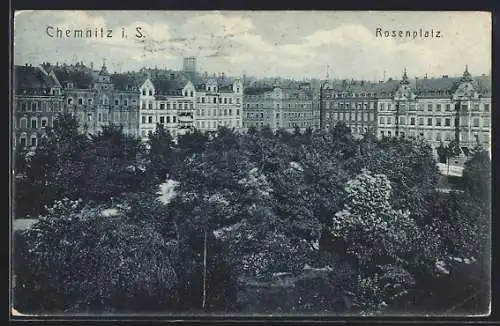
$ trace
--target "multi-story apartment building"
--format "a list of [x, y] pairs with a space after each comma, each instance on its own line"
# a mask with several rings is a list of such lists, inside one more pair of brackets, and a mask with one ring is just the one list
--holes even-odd
[[401, 136], [422, 137], [427, 140], [432, 147], [437, 148], [441, 143], [446, 144], [452, 140], [458, 140], [465, 152], [479, 143], [489, 149], [491, 117], [491, 81], [489, 76], [472, 77], [466, 68], [462, 77], [449, 77], [416, 79], [410, 82], [405, 72], [400, 82], [383, 85], [379, 97], [378, 109], [379, 121], [379, 136]]
[[196, 93], [196, 111], [194, 117], [196, 128], [201, 131], [215, 131], [220, 126], [238, 129], [242, 128], [243, 85], [241, 79], [229, 80], [221, 78], [210, 77], [195, 85]]
[[377, 125], [377, 106], [378, 96], [377, 98], [378, 85], [374, 83], [362, 81], [350, 81], [344, 80], [342, 81], [333, 81], [327, 82], [323, 85], [320, 96], [323, 116], [323, 127], [327, 129], [332, 127], [339, 122], [343, 122], [350, 128], [353, 135], [357, 136], [361, 136], [367, 132], [376, 133]]
[[292, 132], [297, 126], [303, 131], [308, 128], [312, 128], [315, 126], [314, 103], [313, 91], [309, 83], [291, 83], [283, 87], [276, 84], [271, 87], [264, 85], [255, 85], [245, 89], [243, 126], [247, 129], [251, 127], [255, 127], [260, 128], [264, 126], [268, 126], [273, 130], [285, 129]]
[[47, 72], [43, 67], [39, 66], [34, 67], [30, 65], [23, 66], [15, 66], [14, 73], [14, 98], [13, 117], [12, 121], [13, 125], [13, 144], [15, 149], [17, 145], [24, 147], [36, 147], [38, 142], [45, 132], [44, 128], [48, 126], [52, 127], [57, 116], [63, 109], [63, 105], [64, 97], [62, 93], [61, 86], [55, 75]]
[[86, 68], [78, 70], [54, 67], [52, 71], [63, 86], [65, 111], [74, 115], [78, 120], [80, 130], [85, 133], [94, 134], [100, 131], [104, 125], [113, 124], [122, 126], [125, 133], [134, 136], [138, 136], [138, 129], [139, 93], [137, 87], [128, 84], [124, 84], [121, 76], [109, 74], [104, 64], [99, 72]]
[[178, 136], [186, 133], [194, 128], [194, 117], [196, 97], [196, 91], [192, 83], [182, 76], [177, 76], [173, 74], [166, 76], [147, 77], [140, 87], [140, 123], [139, 125], [140, 135], [143, 140], [147, 139], [148, 134], [156, 129], [157, 124], [161, 125], [168, 130], [174, 139]]

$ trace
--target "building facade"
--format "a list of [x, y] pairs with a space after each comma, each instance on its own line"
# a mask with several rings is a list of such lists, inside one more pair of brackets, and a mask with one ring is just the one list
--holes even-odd
[[379, 136], [420, 137], [426, 140], [434, 149], [442, 144], [446, 145], [453, 140], [458, 141], [465, 152], [479, 144], [489, 149], [490, 145], [491, 110], [491, 81], [489, 76], [472, 77], [466, 68], [462, 77], [449, 77], [445, 76], [438, 78], [409, 80], [405, 71], [399, 85], [384, 85], [384, 92], [380, 92], [378, 105], [379, 125]]
[[147, 77], [140, 87], [140, 117], [139, 130], [141, 139], [147, 140], [148, 134], [154, 132], [158, 124], [164, 127], [172, 136], [174, 140], [180, 135], [184, 134], [194, 129], [194, 119], [196, 92], [195, 88], [191, 82], [181, 77], [172, 75], [168, 77], [163, 76], [152, 78]]
[[30, 65], [23, 66], [15, 66], [14, 71], [14, 100], [13, 107], [12, 132], [13, 148], [20, 146], [24, 148], [34, 148], [45, 133], [45, 127], [52, 127], [59, 113], [63, 112], [64, 106], [64, 98], [61, 85], [54, 74], [49, 73], [41, 66], [34, 67]]
[[116, 88], [113, 79], [117, 77], [108, 73], [106, 65], [103, 65], [100, 71], [97, 72], [90, 69], [72, 70], [55, 68], [53, 71], [63, 86], [65, 112], [69, 113], [76, 117], [79, 124], [80, 131], [89, 134], [96, 134], [101, 130], [104, 125], [122, 125], [124, 133], [136, 137], [138, 134], [138, 122], [139, 100], [138, 90], [132, 87], [124, 89], [119, 84]]
[[292, 131], [297, 127], [303, 132], [308, 128], [312, 128], [316, 125], [315, 120], [314, 100], [313, 91], [309, 83], [298, 83], [296, 84], [290, 84], [284, 87], [275, 84], [271, 87], [263, 85], [252, 86], [245, 90], [244, 101], [244, 110], [243, 125], [245, 129], [253, 127], [260, 128], [267, 126], [274, 131], [281, 129]]
[[226, 81], [215, 78], [207, 78], [205, 81], [195, 86], [196, 92], [196, 103], [195, 105], [196, 111], [194, 116], [195, 128], [203, 132], [208, 131], [215, 131], [220, 126], [238, 130], [242, 128], [243, 85], [240, 79]]
[[328, 129], [334, 127], [337, 123], [342, 122], [351, 129], [352, 134], [359, 137], [368, 132], [377, 133], [377, 114], [378, 92], [378, 84], [361, 81], [350, 81], [344, 80], [340, 81], [326, 82], [322, 88], [320, 104], [322, 107], [324, 128]]

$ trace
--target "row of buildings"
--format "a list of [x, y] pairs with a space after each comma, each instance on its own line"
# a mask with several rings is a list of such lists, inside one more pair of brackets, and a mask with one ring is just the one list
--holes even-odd
[[274, 130], [283, 129], [329, 128], [342, 120], [357, 137], [369, 131], [379, 136], [424, 137], [434, 146], [456, 139], [465, 147], [472, 147], [479, 142], [489, 148], [491, 105], [491, 81], [489, 76], [472, 77], [466, 68], [461, 77], [409, 79], [405, 71], [401, 79], [376, 82], [327, 80], [318, 85], [309, 82], [283, 81], [246, 83], [243, 78], [201, 75], [196, 72], [196, 60], [186, 57], [182, 71], [145, 69], [132, 73], [109, 73], [104, 63], [99, 71], [81, 64], [62, 66], [45, 63], [38, 66], [16, 66], [14, 78], [15, 92], [13, 123], [13, 145], [36, 146], [46, 127], [52, 126], [59, 113], [66, 112], [77, 117], [82, 132], [95, 133], [109, 123], [122, 125], [125, 133], [144, 139], [160, 124], [175, 137], [194, 130], [214, 131], [220, 126], [242, 130], [267, 126]]

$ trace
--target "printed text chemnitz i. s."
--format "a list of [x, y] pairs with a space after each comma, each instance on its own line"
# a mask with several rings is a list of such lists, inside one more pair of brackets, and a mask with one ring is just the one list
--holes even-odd
[[[128, 31], [123, 27], [118, 29], [106, 28], [102, 27], [94, 28], [64, 28], [57, 26], [46, 26], [46, 33], [49, 37], [53, 38], [72, 39], [89, 39], [108, 38], [119, 37], [124, 39], [128, 38]], [[133, 31], [133, 37], [140, 39], [144, 38], [145, 34], [141, 26], [137, 26]]]

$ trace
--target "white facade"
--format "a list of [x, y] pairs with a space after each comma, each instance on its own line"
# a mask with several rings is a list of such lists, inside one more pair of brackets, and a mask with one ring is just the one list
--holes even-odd
[[139, 131], [140, 137], [144, 140], [148, 140], [148, 134], [155, 131], [157, 124], [163, 125], [166, 130], [168, 130], [174, 139], [179, 135], [185, 133], [193, 127], [193, 118], [195, 107], [195, 102], [196, 92], [194, 87], [190, 81], [186, 83], [180, 92], [172, 92], [172, 95], [160, 95], [152, 81], [148, 78], [140, 88], [140, 110]]
[[199, 89], [196, 93], [195, 116], [194, 114], [195, 127], [202, 132], [207, 131], [215, 131], [220, 126], [224, 126], [228, 128], [242, 129], [243, 87], [241, 80], [237, 79], [229, 86], [221, 87], [216, 79], [208, 79], [203, 89]]

